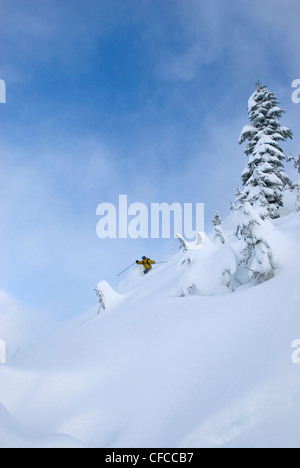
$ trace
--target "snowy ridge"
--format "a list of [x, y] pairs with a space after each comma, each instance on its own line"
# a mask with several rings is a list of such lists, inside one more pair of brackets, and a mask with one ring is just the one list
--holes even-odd
[[[119, 293], [111, 293], [116, 300], [98, 315], [97, 307], [52, 335], [36, 348], [27, 349], [6, 366], [0, 366], [1, 419], [2, 446], [54, 446], [125, 447], [188, 447], [299, 446], [298, 425], [300, 410], [299, 388], [300, 382], [299, 367], [291, 362], [291, 341], [300, 337], [299, 290], [299, 259], [295, 254], [299, 249], [300, 215], [294, 213], [273, 222], [272, 234], [279, 266], [276, 276], [269, 281], [256, 286], [249, 281], [232, 292], [223, 280], [222, 269], [230, 265], [233, 273], [237, 268], [235, 246], [239, 241], [233, 236], [228, 244], [217, 246], [206, 236], [203, 248], [181, 252], [166, 265], [158, 265], [146, 278], [136, 266], [121, 284]], [[223, 227], [228, 237], [236, 212], [224, 222]], [[37, 440], [33, 434], [52, 434]], [[106, 295], [113, 291], [106, 286]]]

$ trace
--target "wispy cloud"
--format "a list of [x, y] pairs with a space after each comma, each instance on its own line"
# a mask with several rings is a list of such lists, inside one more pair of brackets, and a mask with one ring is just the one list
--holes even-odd
[[[244, 2], [233, 0], [213, 0], [205, 4], [196, 0], [192, 0], [188, 2], [176, 2], [178, 15], [177, 21], [181, 32], [181, 40], [176, 47], [172, 44], [168, 50], [166, 41], [162, 47], [163, 52], [160, 64], [160, 73], [166, 78], [187, 81], [200, 77], [205, 71], [205, 66], [220, 61], [234, 68], [235, 73], [248, 71], [259, 66], [262, 74], [273, 68], [275, 56], [290, 69], [299, 63], [300, 54], [298, 46], [299, 34], [298, 20], [300, 12], [300, 6], [297, 0], [258, 1]], [[288, 47], [290, 54], [284, 53]]]

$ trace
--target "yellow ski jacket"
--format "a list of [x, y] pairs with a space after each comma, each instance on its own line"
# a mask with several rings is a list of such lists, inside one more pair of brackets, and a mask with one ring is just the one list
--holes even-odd
[[155, 261], [150, 259], [151, 258], [147, 258], [145, 259], [140, 261], [136, 261], [137, 264], [139, 265], [143, 265], [145, 269], [146, 270], [150, 270], [152, 266], [152, 264], [153, 264], [157, 263]]

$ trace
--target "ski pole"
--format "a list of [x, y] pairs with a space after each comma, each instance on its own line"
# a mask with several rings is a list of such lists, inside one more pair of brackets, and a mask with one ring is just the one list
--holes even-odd
[[117, 275], [117, 277], [121, 275], [137, 263], [135, 261], [133, 264], [128, 267], [120, 273]]
[[157, 262], [154, 264], [161, 264], [168, 263], [168, 261], [165, 261], [161, 262]]

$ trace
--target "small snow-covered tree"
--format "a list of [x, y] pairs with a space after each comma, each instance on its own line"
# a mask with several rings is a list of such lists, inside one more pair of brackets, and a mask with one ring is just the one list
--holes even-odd
[[[297, 184], [295, 184], [295, 188], [297, 193], [297, 197], [295, 207], [297, 212], [299, 212], [300, 210], [300, 178]], [[290, 157], [289, 160], [294, 162], [294, 167], [300, 174], [300, 155], [296, 156], [298, 157]]]
[[99, 315], [101, 310], [105, 310], [106, 307], [105, 303], [104, 294], [102, 290], [97, 287], [96, 286], [95, 291], [97, 296], [98, 302], [98, 315]]
[[264, 222], [256, 212], [249, 202], [247, 201], [239, 207], [239, 225], [237, 230], [240, 234], [244, 241], [244, 247], [241, 253], [241, 263], [243, 263], [249, 271], [249, 275], [250, 279], [256, 279], [261, 282], [265, 281], [273, 277], [276, 271], [276, 267], [270, 246], [265, 237], [263, 226]]
[[215, 228], [215, 237], [214, 237], [218, 244], [225, 244], [225, 239], [222, 227], [222, 221], [220, 216], [218, 212], [216, 212], [213, 220], [213, 224]]
[[[238, 212], [241, 207], [245, 202], [246, 196], [244, 192], [238, 186], [236, 193], [235, 206], [235, 211]], [[240, 228], [239, 224], [237, 224], [237, 228], [235, 234], [235, 236], [239, 238], [240, 236]]]
[[97, 284], [95, 289], [98, 300], [98, 315], [99, 315], [101, 311], [105, 311], [109, 308], [111, 307], [120, 300], [121, 296], [113, 290], [111, 286], [106, 281], [102, 281]]
[[180, 244], [180, 249], [182, 249], [184, 251], [196, 249], [198, 249], [202, 247], [204, 243], [204, 240], [200, 232], [198, 232], [196, 238], [197, 239], [193, 242], [190, 242], [186, 241], [182, 235], [178, 234], [176, 234], [176, 236], [179, 240]]
[[200, 248], [198, 247], [203, 246], [204, 242], [204, 239], [201, 233], [202, 232], [197, 232], [196, 239], [196, 245], [195, 243], [196, 247]]
[[217, 242], [218, 243], [224, 245], [226, 241], [225, 240], [224, 234], [221, 226], [217, 226], [216, 228], [215, 226], [215, 239]]
[[236, 209], [236, 207], [233, 202], [230, 202], [230, 211], [233, 213]]
[[297, 212], [299, 212], [300, 210], [300, 186], [298, 183], [297, 190], [297, 197], [295, 207]]
[[180, 244], [180, 249], [184, 250], [182, 251], [187, 251], [188, 249], [187, 242], [180, 234], [176, 234], [176, 236], [179, 240]]
[[213, 224], [215, 227], [221, 225], [222, 223], [221, 217], [220, 216], [218, 212], [215, 212], [215, 214], [213, 220]]
[[298, 156], [294, 158], [294, 168], [297, 169], [298, 173], [300, 173], [300, 155], [298, 155]]
[[274, 94], [265, 86], [258, 82], [255, 91], [249, 100], [248, 105], [249, 118], [251, 123], [243, 128], [240, 138], [240, 144], [248, 140], [245, 152], [249, 158], [248, 163], [242, 175], [242, 180], [247, 201], [256, 208], [262, 219], [268, 217], [277, 218], [279, 209], [283, 204], [283, 192], [286, 186], [292, 187], [292, 183], [289, 178], [284, 169], [283, 162], [286, 158], [282, 149], [279, 143], [285, 141], [293, 136], [291, 130], [280, 125], [279, 120], [285, 112], [277, 106], [279, 104]]
[[243, 205], [245, 201], [247, 196], [246, 195], [240, 188], [239, 186], [237, 189], [235, 202], [237, 205], [237, 209], [242, 205]]

